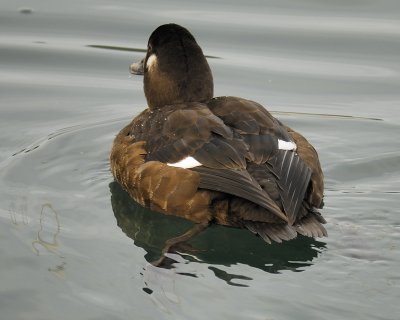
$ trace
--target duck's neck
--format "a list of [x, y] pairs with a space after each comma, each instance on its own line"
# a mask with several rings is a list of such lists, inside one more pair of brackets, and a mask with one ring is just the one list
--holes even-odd
[[211, 70], [199, 46], [193, 48], [191, 44], [184, 44], [179, 52], [169, 50], [166, 48], [164, 52], [160, 52], [159, 55], [167, 58], [159, 59], [154, 63], [158, 63], [157, 68], [152, 69], [147, 72], [144, 77], [144, 89], [148, 104], [151, 109], [159, 108], [165, 105], [170, 105], [189, 102], [206, 102], [212, 99], [213, 95], [213, 80]]

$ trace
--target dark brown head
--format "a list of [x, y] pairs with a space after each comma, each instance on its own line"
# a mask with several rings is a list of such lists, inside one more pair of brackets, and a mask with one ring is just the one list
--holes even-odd
[[188, 102], [205, 102], [209, 100], [213, 97], [213, 81], [211, 71], [201, 49], [195, 39], [187, 29], [175, 24], [166, 24], [159, 27], [153, 32], [149, 38], [146, 57], [139, 63], [131, 64], [131, 72], [135, 74], [144, 74], [144, 90], [149, 108], [159, 108], [163, 106]]

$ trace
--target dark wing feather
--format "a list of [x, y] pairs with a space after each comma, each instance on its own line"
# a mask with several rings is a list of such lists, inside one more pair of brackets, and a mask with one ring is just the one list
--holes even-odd
[[296, 221], [297, 215], [302, 204], [312, 172], [294, 151], [279, 150], [274, 157], [269, 160], [268, 163], [274, 172], [279, 177], [277, 181], [280, 188], [280, 193], [284, 210], [287, 215], [289, 223], [292, 224]]
[[[243, 168], [246, 162], [245, 158], [247, 146], [244, 142], [233, 138], [233, 131], [220, 119], [209, 110], [205, 104], [197, 103], [192, 103], [183, 105], [165, 106], [161, 109], [149, 111], [142, 116], [143, 119], [138, 119], [132, 126], [130, 134], [135, 137], [136, 141], [146, 140], [147, 161], [155, 160], [165, 163], [175, 163], [189, 156], [193, 156], [197, 153], [198, 157], [203, 160], [197, 160], [208, 165], [224, 168], [238, 167]], [[223, 157], [224, 153], [228, 156]]]
[[288, 137], [286, 130], [281, 132], [279, 123], [265, 108], [256, 102], [236, 97], [219, 97], [211, 100], [208, 105], [211, 111], [224, 121], [229, 126], [236, 129], [240, 134], [253, 134], [257, 135], [267, 133], [273, 133], [282, 139], [287, 139]]
[[324, 181], [324, 177], [316, 150], [314, 148], [302, 135], [290, 128], [286, 126], [287, 130], [296, 144], [297, 146], [297, 152], [301, 158], [312, 171], [311, 179], [310, 192], [308, 193], [307, 200], [311, 207], [322, 208], [323, 206]]
[[267, 193], [263, 191], [259, 184], [256, 182], [246, 170], [231, 170], [221, 169], [217, 170], [201, 166], [190, 169], [199, 173], [200, 173], [200, 182], [199, 187], [201, 188], [228, 193], [253, 202], [268, 210], [285, 221], [287, 221], [287, 219], [280, 209]]
[[272, 116], [265, 108], [256, 102], [236, 97], [221, 97], [211, 100], [208, 106], [212, 112], [224, 121], [224, 123], [232, 128], [241, 135], [249, 147], [249, 152], [250, 156], [255, 163], [265, 163], [270, 156], [272, 152], [278, 148], [278, 139], [288, 141], [292, 140], [289, 134], [279, 121]]
[[278, 140], [276, 136], [270, 134], [258, 135], [254, 135], [250, 134], [246, 135], [243, 134], [244, 141], [248, 144], [249, 148], [249, 152], [252, 158], [253, 162], [258, 164], [265, 163], [278, 148]]
[[194, 153], [193, 157], [202, 164], [206, 167], [215, 168], [215, 169], [222, 168], [230, 168], [234, 169], [241, 168], [246, 168], [246, 156], [248, 153], [248, 148], [246, 144], [242, 140], [236, 139], [223, 139], [219, 136], [213, 134], [210, 140], [206, 143]]

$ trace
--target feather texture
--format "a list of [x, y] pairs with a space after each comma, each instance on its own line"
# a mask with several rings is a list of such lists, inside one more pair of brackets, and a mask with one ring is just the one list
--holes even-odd
[[[193, 103], [165, 107], [161, 109], [145, 111], [133, 120], [117, 137], [111, 156], [114, 175], [138, 202], [155, 210], [170, 214], [180, 215], [195, 221], [209, 221], [215, 218], [222, 224], [246, 228], [260, 235], [266, 242], [293, 239], [297, 233], [309, 236], [326, 236], [326, 230], [321, 224], [326, 221], [312, 208], [321, 206], [323, 186], [318, 158], [315, 151], [303, 136], [289, 128], [283, 126], [260, 105], [251, 101], [232, 97], [225, 97], [220, 99], [213, 99], [209, 104]], [[185, 169], [166, 165], [176, 163], [191, 156], [202, 165]], [[279, 150], [279, 140], [292, 141], [298, 146], [296, 150]], [[140, 151], [132, 146], [140, 142]], [[124, 155], [118, 154], [123, 151]]]
[[[211, 100], [209, 104], [199, 103], [188, 103], [180, 105], [166, 106], [161, 109], [147, 110], [134, 119], [117, 137], [111, 156], [114, 176], [130, 193], [141, 204], [161, 212], [183, 216], [194, 221], [208, 221], [215, 219], [222, 224], [246, 228], [260, 235], [266, 242], [292, 239], [298, 233], [309, 236], [326, 236], [326, 230], [321, 224], [326, 222], [314, 209], [322, 205], [323, 183], [317, 154], [305, 138], [291, 129], [283, 126], [261, 106], [255, 102], [233, 97], [225, 97]], [[194, 158], [197, 166], [182, 168], [166, 165], [175, 163], [188, 158]], [[293, 142], [298, 146], [296, 150], [279, 150], [279, 140]], [[141, 152], [134, 146], [139, 144]]]
[[213, 83], [212, 74], [204, 54], [193, 36], [187, 29], [175, 24], [166, 24], [157, 28], [150, 36], [146, 56], [141, 63], [132, 65], [131, 70], [144, 75], [144, 91], [149, 108], [144, 111], [117, 135], [110, 156], [111, 166], [114, 177], [131, 196], [142, 205], [163, 213], [177, 215], [204, 225], [212, 221], [224, 225], [248, 229], [262, 237], [266, 242], [290, 240], [298, 233], [313, 237], [326, 235], [326, 230], [322, 225], [325, 221], [316, 209], [323, 207], [323, 176], [317, 153], [310, 143], [300, 134], [275, 119], [264, 107], [253, 101], [231, 96], [213, 98]]

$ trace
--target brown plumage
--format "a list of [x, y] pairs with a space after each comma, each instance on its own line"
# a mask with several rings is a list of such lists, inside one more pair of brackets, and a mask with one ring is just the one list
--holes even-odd
[[[297, 233], [314, 237], [327, 236], [326, 229], [321, 225], [326, 222], [317, 210], [323, 206], [323, 176], [317, 153], [310, 143], [300, 134], [282, 124], [258, 103], [235, 97], [222, 97], [212, 98], [213, 88], [211, 71], [201, 49], [188, 31], [180, 26], [170, 24], [158, 27], [150, 37], [146, 56], [141, 63], [130, 66], [134, 73], [144, 73], [144, 90], [149, 106], [119, 133], [114, 142], [110, 157], [112, 172], [117, 182], [141, 205], [162, 213], [179, 216], [204, 225], [214, 222], [223, 225], [249, 229], [267, 242], [295, 239]], [[190, 164], [181, 163], [185, 158]]]

